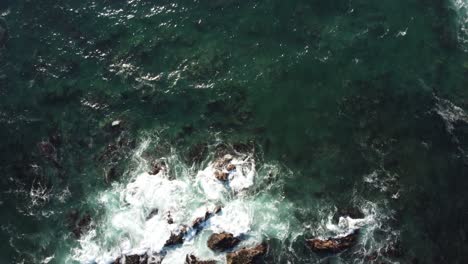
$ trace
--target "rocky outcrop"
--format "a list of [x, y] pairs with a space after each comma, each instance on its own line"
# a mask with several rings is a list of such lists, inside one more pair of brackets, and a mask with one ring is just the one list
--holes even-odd
[[226, 257], [227, 263], [228, 264], [255, 264], [260, 262], [261, 258], [265, 255], [267, 251], [267, 247], [264, 244], [249, 248], [244, 248], [240, 250], [230, 253], [228, 253]]
[[135, 254], [133, 255], [128, 255], [122, 256], [116, 259], [112, 264], [161, 264], [164, 257], [163, 255], [150, 255], [146, 254], [140, 255]]
[[306, 240], [306, 243], [311, 250], [317, 253], [337, 253], [352, 247], [357, 243], [358, 239], [358, 231], [353, 232], [353, 233], [343, 237], [332, 238], [324, 239], [325, 240], [319, 239], [312, 239]]
[[240, 239], [236, 237], [233, 236], [233, 234], [224, 232], [222, 233], [216, 234], [212, 234], [208, 240], [207, 245], [208, 247], [214, 251], [224, 251], [230, 249], [234, 247], [240, 243]]
[[214, 174], [215, 178], [219, 180], [220, 181], [227, 181], [229, 176], [229, 173], [217, 170], [216, 170]]
[[194, 230], [196, 234], [199, 232], [202, 227], [202, 224], [208, 220], [210, 218], [221, 211], [221, 207], [219, 206], [212, 211], [207, 211], [203, 217], [199, 217], [195, 219], [190, 227], [184, 226], [180, 228], [178, 233], [171, 233], [171, 234], [170, 238], [166, 241], [165, 246], [172, 246], [181, 244], [184, 242], [184, 238], [187, 233], [191, 230]]
[[233, 156], [229, 154], [227, 154], [215, 161], [215, 168], [220, 169], [222, 169], [229, 165], [229, 163], [233, 160]]
[[216, 264], [217, 262], [213, 260], [200, 260], [193, 255], [187, 255], [186, 258], [185, 264]]
[[80, 214], [77, 210], [73, 210], [67, 215], [68, 225], [75, 237], [78, 238], [84, 233], [90, 229], [92, 222], [90, 214], [86, 213], [84, 215], [80, 216]]
[[164, 246], [166, 247], [169, 246], [179, 245], [183, 243], [184, 241], [184, 237], [187, 233], [188, 232], [188, 228], [184, 226], [184, 227], [181, 228], [178, 233], [171, 233], [170, 237], [169, 238], [166, 242]]

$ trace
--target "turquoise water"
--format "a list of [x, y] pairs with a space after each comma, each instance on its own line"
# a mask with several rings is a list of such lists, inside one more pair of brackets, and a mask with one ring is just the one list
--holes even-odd
[[[0, 251], [0, 263], [92, 263], [102, 256], [116, 257], [121, 251], [136, 252], [157, 250], [171, 226], [162, 223], [163, 212], [178, 212], [174, 220], [178, 224], [188, 222], [207, 207], [222, 203], [226, 209], [186, 245], [169, 250], [165, 263], [183, 263], [187, 252], [222, 262], [225, 256], [208, 251], [204, 243], [211, 232], [226, 230], [244, 235], [243, 246], [266, 241], [270, 248], [265, 263], [453, 263], [464, 263], [468, 260], [467, 181], [468, 63], [468, 3], [463, 0], [445, 1], [401, 0], [363, 1], [322, 0], [258, 1], [219, 0], [177, 1], [152, 0], [126, 1], [18, 1], [0, 2], [1, 28], [8, 28], [8, 38], [0, 52], [0, 156], [1, 188]], [[254, 162], [253, 179], [237, 192], [234, 186], [218, 186], [203, 176], [222, 148]], [[305, 238], [343, 234], [356, 227], [362, 230], [358, 245], [337, 256], [318, 256], [304, 246]], [[365, 215], [364, 220], [337, 225], [332, 219], [336, 211], [350, 207], [359, 208]], [[78, 239], [73, 233], [73, 211], [81, 217], [89, 214], [92, 224]], [[164, 159], [170, 170], [156, 177], [147, 176], [152, 159]], [[162, 212], [149, 224], [145, 217], [155, 205]]]

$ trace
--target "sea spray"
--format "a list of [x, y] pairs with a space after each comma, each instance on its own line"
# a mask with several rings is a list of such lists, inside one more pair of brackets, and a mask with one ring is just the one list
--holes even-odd
[[[294, 218], [290, 214], [294, 207], [282, 198], [281, 192], [260, 191], [256, 186], [276, 185], [282, 181], [271, 181], [270, 175], [258, 175], [262, 173], [282, 172], [274, 165], [269, 164], [261, 165], [256, 164], [252, 153], [233, 153], [229, 162], [236, 167], [229, 171], [229, 178], [225, 183], [213, 177], [216, 170], [227, 170], [219, 166], [219, 159], [206, 162], [207, 166], [197, 171], [183, 163], [175, 151], [163, 158], [167, 167], [154, 175], [148, 174], [150, 162], [143, 158], [143, 153], [150, 144], [150, 140], [145, 140], [135, 152], [134, 159], [136, 165], [130, 173], [129, 183], [114, 183], [112, 188], [98, 195], [94, 200], [105, 209], [103, 217], [97, 220], [96, 227], [81, 238], [78, 247], [74, 250], [71, 258], [82, 263], [110, 263], [122, 255], [153, 253], [165, 254], [163, 263], [184, 263], [186, 254], [194, 254], [202, 258], [209, 258], [224, 262], [225, 254], [212, 252], [207, 248], [206, 241], [210, 234], [217, 232], [229, 232], [243, 239], [238, 247], [249, 246], [260, 243], [265, 239], [276, 239], [283, 241], [291, 235]], [[184, 243], [177, 247], [165, 245], [172, 233], [180, 233], [183, 226], [189, 226], [194, 221], [221, 204], [222, 211], [203, 222], [200, 230], [190, 230], [184, 236]], [[280, 189], [279, 185], [273, 189]], [[269, 184], [263, 181], [270, 180]]]

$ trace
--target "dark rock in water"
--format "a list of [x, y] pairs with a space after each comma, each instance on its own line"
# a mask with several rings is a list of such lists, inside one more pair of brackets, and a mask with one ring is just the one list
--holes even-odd
[[234, 157], [233, 156], [229, 154], [225, 154], [225, 155], [221, 157], [216, 160], [214, 165], [216, 169], [217, 169], [221, 170], [230, 165], [231, 160], [232, 161]]
[[310, 239], [306, 240], [306, 244], [316, 253], [337, 253], [352, 247], [357, 243], [358, 237], [358, 231], [356, 231], [351, 234], [344, 237], [334, 238], [330, 238], [325, 240], [319, 239]]
[[117, 168], [114, 166], [108, 169], [105, 175], [105, 181], [106, 183], [110, 183], [118, 178], [118, 175]]
[[87, 213], [80, 217], [80, 215], [78, 211], [77, 210], [73, 210], [67, 215], [68, 225], [75, 237], [78, 238], [91, 227], [91, 218], [90, 214]]
[[8, 39], [8, 31], [6, 25], [6, 24], [2, 18], [0, 18], [0, 48], [4, 46]]
[[240, 250], [230, 253], [228, 253], [226, 257], [227, 261], [227, 264], [255, 264], [260, 262], [261, 258], [265, 255], [267, 251], [267, 247], [266, 246], [262, 244], [251, 248], [244, 248]]
[[147, 255], [149, 254], [140, 255], [134, 254], [136, 255], [128, 255], [117, 258], [113, 263], [114, 264], [160, 264], [164, 258], [164, 256], [162, 255]]
[[152, 218], [153, 217], [158, 214], [159, 211], [156, 207], [154, 210], [153, 208], [146, 218], [146, 220], [148, 220]]
[[235, 151], [241, 153], [253, 152], [255, 148], [255, 146], [253, 142], [248, 142], [246, 143], [234, 143], [232, 146]]
[[169, 212], [167, 216], [167, 223], [169, 224], [173, 224], [174, 222], [170, 212]]
[[224, 251], [232, 248], [239, 244], [241, 240], [238, 238], [233, 236], [233, 234], [224, 232], [222, 233], [216, 234], [212, 234], [208, 240], [207, 244], [209, 248], [215, 251]]
[[182, 227], [179, 233], [171, 233], [170, 237], [166, 242], [164, 246], [170, 246], [179, 245], [183, 243], [184, 241], [184, 237], [187, 233], [188, 229], [186, 227]]
[[229, 173], [224, 172], [217, 170], [216, 170], [214, 174], [215, 178], [219, 180], [220, 181], [227, 181], [229, 176]]
[[59, 132], [55, 131], [56, 132], [51, 133], [49, 137], [49, 142], [55, 146], [59, 147], [62, 143], [62, 138]]
[[138, 255], [128, 255], [130, 256], [125, 256], [125, 264], [137, 264], [146, 263], [147, 261], [147, 257], [146, 255], [142, 256]]
[[149, 173], [150, 175], [154, 175], [158, 174], [158, 173], [166, 168], [166, 165], [164, 161], [154, 161], [152, 165], [151, 171]]
[[41, 155], [52, 162], [56, 168], [61, 169], [61, 166], [59, 162], [58, 161], [57, 150], [53, 144], [51, 142], [47, 141], [42, 141], [37, 144], [38, 148]]
[[211, 212], [207, 211], [203, 217], [196, 218], [193, 222], [191, 226], [191, 227], [184, 226], [180, 228], [180, 229], [179, 233], [171, 233], [171, 234], [170, 238], [166, 241], [165, 246], [171, 246], [181, 244], [184, 242], [184, 237], [190, 229], [194, 230], [197, 234], [203, 226], [201, 225], [214, 215], [220, 212], [222, 207], [218, 206]]
[[333, 222], [338, 224], [340, 216], [341, 217], [349, 217], [353, 219], [360, 219], [365, 218], [365, 216], [363, 212], [358, 208], [354, 207], [347, 207], [345, 208], [339, 208], [337, 212], [335, 213], [333, 217]]
[[216, 264], [217, 262], [213, 260], [207, 260], [201, 261], [203, 260], [199, 260], [193, 255], [186, 255], [186, 259], [185, 264]]
[[226, 167], [227, 170], [230, 171], [237, 169], [235, 168], [237, 167], [233, 164], [228, 164]]

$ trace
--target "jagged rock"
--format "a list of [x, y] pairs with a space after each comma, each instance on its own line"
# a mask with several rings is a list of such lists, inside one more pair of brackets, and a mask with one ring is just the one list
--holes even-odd
[[166, 241], [165, 246], [171, 246], [181, 244], [184, 242], [184, 237], [190, 229], [195, 230], [196, 234], [197, 233], [199, 232], [201, 228], [203, 223], [213, 216], [221, 211], [221, 207], [217, 206], [212, 212], [207, 211], [203, 217], [200, 217], [195, 219], [190, 227], [184, 226], [181, 227], [179, 232], [177, 233], [171, 233], [171, 234], [170, 238]]
[[142, 256], [138, 255], [127, 255], [129, 256], [125, 256], [125, 264], [137, 264], [146, 263], [147, 261], [147, 257], [146, 255]]
[[358, 231], [353, 232], [353, 233], [343, 237], [324, 239], [326, 240], [318, 239], [310, 239], [306, 240], [306, 243], [312, 251], [319, 253], [337, 253], [352, 247], [357, 243], [358, 237]]
[[160, 254], [153, 255], [143, 254], [145, 255], [140, 255], [134, 254], [136, 255], [130, 255], [122, 256], [116, 259], [113, 263], [114, 264], [160, 264], [164, 258], [164, 255], [158, 255]]
[[224, 156], [220, 158], [215, 161], [215, 168], [219, 169], [223, 169], [226, 166], [233, 160], [233, 156], [230, 154], [225, 154]]
[[333, 217], [333, 221], [336, 223], [338, 223], [340, 217], [349, 217], [353, 219], [360, 219], [365, 218], [365, 216], [363, 212], [358, 208], [354, 207], [347, 207], [345, 208], [339, 208], [337, 212], [335, 213]]
[[216, 264], [217, 262], [213, 260], [203, 260], [205, 261], [199, 260], [193, 255], [186, 255], [186, 259], [185, 264]]
[[259, 260], [260, 262], [262, 256], [266, 254], [267, 250], [267, 247], [262, 244], [257, 246], [249, 248], [244, 248], [240, 250], [230, 253], [228, 253], [226, 257], [227, 261], [227, 264], [252, 264], [259, 263]]
[[182, 227], [179, 233], [171, 233], [170, 237], [166, 242], [164, 246], [172, 246], [182, 244], [184, 241], [184, 237], [187, 233], [188, 229], [186, 227]]
[[215, 251], [224, 251], [232, 248], [239, 244], [241, 240], [238, 238], [233, 236], [233, 234], [224, 232], [222, 233], [216, 234], [212, 234], [208, 240], [207, 244], [209, 248]]
[[229, 173], [224, 172], [217, 170], [216, 170], [214, 174], [215, 178], [221, 181], [227, 181], [229, 176]]

